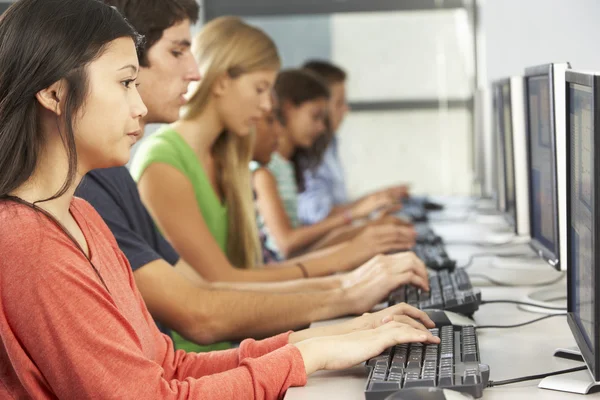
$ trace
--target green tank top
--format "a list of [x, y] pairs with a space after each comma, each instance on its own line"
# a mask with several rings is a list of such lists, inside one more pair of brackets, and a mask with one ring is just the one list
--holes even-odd
[[193, 150], [177, 132], [170, 127], [166, 126], [151, 136], [142, 141], [136, 153], [130, 168], [134, 180], [138, 181], [147, 167], [153, 163], [164, 163], [176, 168], [188, 178], [193, 187], [197, 204], [207, 226], [223, 252], [227, 254], [228, 219], [227, 208], [221, 202], [214, 190], [198, 158]]

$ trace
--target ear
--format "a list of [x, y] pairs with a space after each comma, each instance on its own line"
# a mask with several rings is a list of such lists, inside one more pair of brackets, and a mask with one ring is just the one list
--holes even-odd
[[36, 94], [36, 98], [41, 105], [43, 107], [59, 116], [61, 116], [63, 112], [65, 98], [64, 82], [61, 80], [56, 82], [50, 86], [40, 91]]
[[232, 78], [226, 73], [225, 73], [215, 80], [214, 84], [213, 85], [213, 93], [214, 95], [219, 97], [224, 95], [227, 91], [231, 84], [232, 80]]

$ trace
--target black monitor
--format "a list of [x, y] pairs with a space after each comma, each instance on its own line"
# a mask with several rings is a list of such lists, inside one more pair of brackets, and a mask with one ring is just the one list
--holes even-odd
[[506, 191], [504, 146], [505, 146], [502, 133], [504, 129], [505, 100], [500, 82], [495, 82], [492, 86], [493, 127], [493, 140], [495, 150], [493, 154], [494, 164], [494, 192], [496, 203], [496, 208], [501, 212], [506, 212]]
[[555, 112], [560, 110], [556, 105], [554, 86], [554, 64], [528, 68], [525, 74], [525, 104], [526, 110], [525, 121], [527, 141], [528, 172], [529, 190], [530, 196], [529, 207], [531, 246], [542, 258], [555, 267], [559, 269], [560, 259], [557, 176], [556, 156], [557, 146], [556, 141]]
[[599, 326], [600, 304], [595, 298], [600, 286], [600, 274], [595, 274], [600, 264], [600, 230], [600, 214], [596, 212], [600, 204], [600, 186], [595, 184], [595, 176], [599, 176], [600, 168], [600, 75], [566, 71], [567, 149], [567, 244], [566, 248], [569, 264], [567, 271], [568, 297], [568, 323], [584, 359], [595, 381], [600, 381], [600, 333]]

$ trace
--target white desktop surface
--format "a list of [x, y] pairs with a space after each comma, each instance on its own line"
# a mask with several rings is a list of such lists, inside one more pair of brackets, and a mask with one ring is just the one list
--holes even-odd
[[[566, 316], [558, 316], [523, 327], [507, 329], [486, 329], [478, 331], [481, 362], [490, 366], [490, 379], [497, 381], [571, 368], [583, 365], [582, 363], [553, 357], [554, 350], [558, 347], [571, 347], [576, 345], [566, 321]], [[285, 400], [323, 399], [364, 400], [364, 390], [368, 373], [363, 364], [353, 368], [341, 371], [321, 371], [309, 376], [306, 387], [290, 388], [285, 396]], [[579, 395], [541, 389], [537, 387], [540, 379], [526, 382], [485, 389], [482, 399], [550, 399], [584, 399]], [[507, 325], [528, 321], [541, 316], [524, 311], [511, 304], [490, 304], [481, 306], [475, 314], [474, 319], [478, 325]], [[524, 295], [541, 287], [511, 287], [481, 286], [483, 300], [522, 300]], [[471, 247], [449, 248], [448, 253], [466, 256], [470, 253], [482, 252], [481, 248]], [[474, 271], [486, 263], [487, 259], [475, 259], [472, 267]], [[600, 393], [585, 395], [585, 399], [600, 399]], [[334, 321], [322, 321], [312, 325], [328, 324]], [[478, 281], [472, 280], [476, 287]]]

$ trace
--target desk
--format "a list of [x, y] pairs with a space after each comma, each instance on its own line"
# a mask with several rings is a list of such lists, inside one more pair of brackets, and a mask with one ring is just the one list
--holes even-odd
[[[490, 365], [490, 380], [501, 380], [571, 368], [582, 365], [578, 362], [553, 357], [554, 348], [575, 346], [575, 342], [566, 321], [566, 317], [560, 316], [541, 321], [521, 328], [505, 329], [486, 329], [478, 332], [482, 363]], [[310, 376], [305, 387], [289, 389], [284, 400], [329, 400], [333, 399], [354, 400], [364, 400], [364, 391], [367, 375], [365, 367], [362, 365], [342, 371], [321, 371]], [[537, 399], [561, 400], [584, 399], [581, 395], [538, 389], [538, 380], [485, 389], [482, 399]], [[513, 324], [535, 319], [541, 315], [523, 311], [510, 304], [490, 304], [481, 306], [474, 316], [477, 325], [504, 324]], [[520, 300], [528, 293], [536, 289], [532, 287], [509, 287], [481, 286], [482, 298], [486, 300]], [[469, 250], [464, 247], [454, 249], [449, 247], [448, 250], [451, 255], [458, 251], [463, 255]], [[485, 259], [476, 259], [473, 264], [473, 270], [487, 262]], [[585, 399], [600, 399], [600, 393], [585, 396]], [[319, 322], [312, 325], [329, 324], [340, 320]]]

